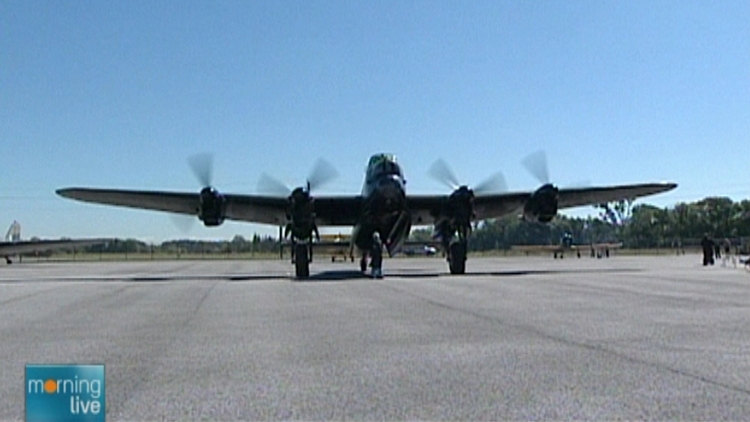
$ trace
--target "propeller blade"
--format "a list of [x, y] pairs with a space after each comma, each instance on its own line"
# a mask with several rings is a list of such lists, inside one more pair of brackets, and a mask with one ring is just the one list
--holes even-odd
[[192, 230], [196, 220], [195, 216], [190, 216], [182, 214], [171, 214], [170, 212], [169, 216], [173, 223], [183, 234], [187, 233]]
[[308, 190], [317, 189], [335, 179], [339, 175], [334, 166], [322, 159], [318, 159], [315, 164], [307, 180], [308, 186]]
[[447, 164], [443, 159], [439, 159], [434, 163], [432, 164], [428, 171], [428, 175], [437, 181], [445, 185], [449, 188], [455, 190], [461, 185], [455, 175]]
[[506, 181], [502, 172], [497, 172], [491, 176], [487, 179], [477, 185], [473, 190], [475, 194], [483, 194], [500, 193], [504, 193], [508, 191], [508, 187]]
[[213, 167], [213, 154], [209, 153], [201, 153], [189, 157], [188, 162], [195, 176], [203, 187], [211, 186]]
[[290, 188], [282, 182], [270, 176], [263, 172], [258, 182], [258, 192], [276, 196], [287, 196], [291, 193], [292, 189]]
[[540, 150], [531, 154], [524, 159], [522, 163], [526, 168], [540, 183], [545, 184], [549, 183], [549, 173], [546, 156], [545, 152]]

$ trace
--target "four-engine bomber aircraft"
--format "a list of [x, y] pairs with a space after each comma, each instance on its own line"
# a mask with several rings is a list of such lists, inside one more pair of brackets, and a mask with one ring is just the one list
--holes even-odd
[[[474, 188], [459, 184], [444, 164], [432, 167], [435, 174], [454, 189], [450, 194], [434, 195], [407, 195], [404, 175], [394, 156], [390, 154], [375, 154], [369, 160], [361, 195], [312, 197], [310, 190], [334, 176], [331, 170], [316, 171], [305, 186], [293, 189], [287, 196], [222, 194], [210, 185], [210, 171], [196, 171], [205, 187], [198, 193], [193, 193], [77, 188], [58, 189], [57, 193], [64, 197], [88, 202], [195, 215], [207, 226], [218, 226], [226, 219], [259, 223], [286, 227], [286, 236], [291, 235], [293, 258], [297, 278], [308, 278], [314, 238], [319, 238], [318, 226], [353, 226], [350, 243], [352, 254], [355, 248], [361, 254], [360, 269], [365, 272], [375, 232], [379, 233], [388, 254], [392, 255], [401, 248], [413, 225], [432, 225], [445, 253], [451, 274], [464, 274], [467, 253], [467, 242], [474, 221], [520, 213], [525, 220], [548, 223], [560, 209], [634, 198], [675, 189], [675, 183], [656, 183], [570, 189], [560, 189], [547, 181], [546, 170], [536, 172], [544, 184], [534, 192], [483, 193], [493, 183], [485, 183]], [[266, 177], [266, 185], [277, 185], [283, 192], [284, 185]]]

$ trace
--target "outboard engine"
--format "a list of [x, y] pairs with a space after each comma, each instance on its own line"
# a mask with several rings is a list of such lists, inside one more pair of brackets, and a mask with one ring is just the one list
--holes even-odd
[[549, 183], [542, 186], [533, 193], [527, 200], [524, 206], [523, 215], [524, 220], [531, 222], [535, 222], [548, 223], [554, 218], [558, 210], [558, 188]]
[[226, 198], [213, 188], [211, 187], [204, 187], [200, 193], [200, 203], [198, 213], [199, 219], [208, 227], [221, 225], [224, 221], [226, 208]]

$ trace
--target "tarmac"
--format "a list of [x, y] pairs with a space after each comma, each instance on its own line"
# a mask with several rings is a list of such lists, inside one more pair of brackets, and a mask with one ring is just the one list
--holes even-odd
[[27, 363], [104, 363], [106, 368], [106, 417], [108, 421], [167, 420], [572, 420], [749, 420], [750, 408], [750, 273], [739, 267], [701, 267], [699, 255], [641, 257], [617, 256], [609, 259], [532, 257], [469, 258], [466, 275], [451, 276], [442, 258], [385, 259], [383, 280], [372, 280], [355, 271], [359, 263], [334, 263], [322, 258], [312, 264], [310, 280], [295, 281], [289, 261], [164, 261], [160, 262], [20, 263], [0, 268], [0, 420], [24, 420], [24, 368]]

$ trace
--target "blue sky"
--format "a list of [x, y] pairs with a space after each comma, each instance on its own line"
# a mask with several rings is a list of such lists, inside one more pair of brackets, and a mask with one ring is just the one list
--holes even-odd
[[512, 190], [533, 190], [539, 183], [519, 164], [528, 153], [545, 149], [553, 181], [562, 187], [586, 181], [598, 185], [675, 180], [678, 190], [641, 201], [661, 206], [713, 196], [750, 198], [750, 168], [747, 157], [750, 129], [750, 2], [740, 1], [384, 1], [58, 1], [0, 1], [0, 155], [0, 225], [20, 220], [24, 236], [56, 237], [113, 236], [157, 240], [187, 237], [221, 239], [276, 231], [273, 227], [230, 222], [215, 230], [196, 224], [186, 234], [164, 213], [86, 204], [57, 197], [53, 190], [71, 186], [197, 191], [200, 187], [186, 163], [189, 155], [210, 150], [215, 154], [214, 183], [221, 191], [252, 194], [263, 171], [293, 185], [303, 182], [317, 157], [334, 163], [341, 176], [318, 193], [359, 193], [368, 156], [381, 151], [396, 153], [405, 171], [410, 193], [447, 193], [444, 187], [427, 176], [428, 167], [438, 158], [446, 159], [462, 181], [474, 185], [500, 169]]

